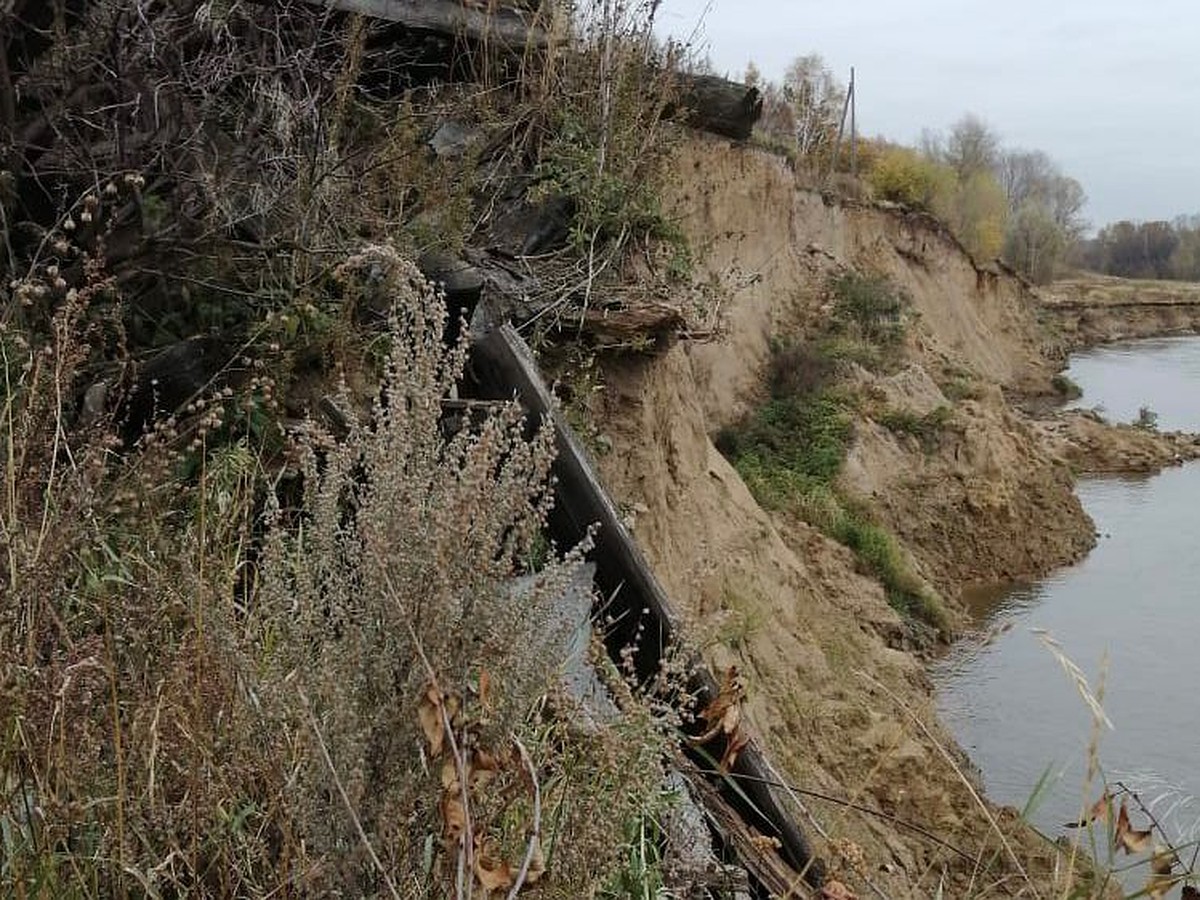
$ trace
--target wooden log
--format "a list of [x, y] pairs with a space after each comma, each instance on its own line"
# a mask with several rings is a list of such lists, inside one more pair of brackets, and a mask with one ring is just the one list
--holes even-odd
[[[557, 497], [549, 528], [559, 547], [577, 544], [595, 526], [593, 558], [597, 564], [596, 586], [610, 603], [615, 622], [606, 637], [611, 652], [633, 646], [637, 676], [647, 682], [659, 671], [659, 662], [680, 631], [679, 617], [605, 490], [584, 447], [561, 414], [526, 344], [511, 326], [503, 325], [472, 345], [471, 368], [485, 396], [507, 399], [515, 395], [535, 418], [548, 418], [554, 427], [558, 454], [554, 468]], [[813, 855], [807, 839], [771, 789], [771, 770], [753, 738], [736, 758], [731, 778], [741, 775], [738, 791], [732, 791], [720, 776], [715, 782], [726, 802], [736, 809], [743, 822], [759, 833], [779, 840], [779, 857], [808, 883], [819, 887], [824, 877], [823, 865]], [[718, 695], [718, 684], [703, 664], [697, 665], [690, 688], [703, 705]], [[712, 759], [720, 757], [723, 747], [707, 746]], [[709, 760], [692, 756], [699, 768], [710, 769]]]
[[310, 4], [371, 17], [413, 28], [467, 39], [476, 42], [497, 42], [515, 50], [527, 47], [542, 49], [550, 44], [549, 36], [545, 28], [531, 22], [537, 15], [528, 11], [529, 3], [498, 5], [494, 8], [480, 7], [462, 0], [305, 0]]
[[664, 114], [668, 118], [682, 112], [684, 123], [694, 128], [737, 140], [747, 140], [762, 112], [762, 97], [756, 88], [724, 79], [718, 76], [680, 74], [679, 79], [680, 98], [676, 103], [669, 104]]

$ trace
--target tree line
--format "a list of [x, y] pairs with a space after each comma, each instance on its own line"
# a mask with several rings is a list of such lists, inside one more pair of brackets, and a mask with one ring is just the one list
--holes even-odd
[[1123, 220], [1105, 225], [1094, 237], [1080, 242], [1075, 259], [1079, 266], [1100, 273], [1124, 277], [1200, 281], [1200, 214], [1177, 217], [1173, 222], [1161, 221], [1138, 222]]
[[[878, 138], [860, 139], [857, 148], [857, 173], [877, 198], [925, 210], [943, 220], [973, 255], [981, 259], [1000, 257], [1035, 282], [1046, 283], [1066, 261], [1087, 228], [1081, 214], [1087, 196], [1079, 182], [1064, 173], [1044, 151], [1005, 147], [999, 135], [976, 115], [966, 114], [944, 133], [926, 130], [916, 148]], [[835, 78], [818, 54], [797, 57], [778, 83], [766, 80], [752, 62], [744, 79], [763, 93], [763, 114], [758, 127], [758, 139], [774, 149], [783, 150], [812, 172], [827, 173], [848, 170], [850, 154], [840, 151], [839, 136], [844, 136], [845, 87]]]

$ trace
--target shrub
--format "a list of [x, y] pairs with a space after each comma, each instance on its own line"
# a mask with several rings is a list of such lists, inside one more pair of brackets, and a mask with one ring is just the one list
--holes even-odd
[[1059, 396], [1068, 401], [1077, 399], [1081, 397], [1083, 393], [1082, 388], [1068, 376], [1063, 373], [1059, 373], [1054, 375], [1051, 381], [1052, 388]]
[[676, 104], [678, 92], [675, 75], [681, 60], [678, 46], [656, 49], [653, 42], [654, 5], [582, 4], [578, 10], [573, 52], [554, 56], [542, 78], [543, 91], [533, 117], [537, 154], [538, 194], [565, 197], [574, 211], [570, 239], [574, 251], [590, 254], [619, 254], [627, 242], [654, 238], [672, 246], [672, 268], [678, 276], [690, 274], [690, 254], [682, 230], [667, 218], [661, 206], [661, 186], [669, 170], [670, 158], [677, 142], [663, 118]]
[[595, 890], [620, 861], [612, 827], [637, 820], [657, 793], [661, 741], [638, 706], [614, 725], [580, 729], [556, 680], [563, 647], [554, 640], [572, 625], [555, 607], [581, 556], [545, 554], [540, 531], [550, 504], [551, 433], [545, 428], [526, 440], [521, 413], [511, 405], [447, 439], [441, 431], [441, 400], [460, 376], [465, 351], [441, 347], [444, 311], [411, 265], [389, 250], [375, 247], [349, 260], [339, 274], [349, 293], [369, 279], [396, 299], [383, 382], [366, 421], [342, 398], [350, 433], [340, 443], [310, 424], [285, 451], [301, 481], [270, 470], [246, 438], [218, 448], [199, 437], [195, 478], [181, 478], [175, 439], [165, 430], [124, 461], [111, 455], [103, 431], [75, 429], [59, 398], [69, 395], [85, 308], [66, 303], [45, 345], [9, 334], [0, 442], [8, 448], [0, 562], [0, 834], [0, 893], [22, 896], [196, 895], [451, 895], [461, 857], [467, 879], [482, 866], [518, 865], [530, 841], [533, 777], [542, 787], [541, 859], [555, 876], [539, 888], [546, 896], [581, 897]]
[[956, 189], [956, 178], [953, 170], [924, 157], [916, 151], [902, 147], [891, 147], [881, 153], [867, 176], [877, 198], [936, 213], [948, 208]]
[[[716, 446], [732, 463], [757, 501], [765, 508], [793, 513], [854, 551], [864, 572], [880, 581], [892, 606], [905, 615], [944, 631], [948, 620], [939, 598], [913, 573], [894, 538], [857, 505], [844, 500], [835, 485], [852, 439], [851, 396], [825, 384], [830, 367], [819, 365], [811, 346], [777, 346], [771, 365], [771, 398], [753, 413], [716, 437]], [[940, 407], [913, 427], [933, 433], [943, 426], [950, 411]], [[798, 362], [798, 373], [788, 374]], [[807, 391], [794, 390], [799, 386], [812, 388]]]
[[830, 535], [853, 550], [866, 573], [876, 578], [884, 588], [890, 605], [898, 611], [943, 631], [948, 627], [948, 617], [940, 599], [913, 573], [893, 535], [860, 513], [843, 509], [830, 529]]
[[951, 408], [942, 404], [922, 416], [906, 410], [887, 410], [879, 415], [877, 421], [886, 428], [896, 433], [910, 435], [918, 440], [927, 453], [935, 449], [952, 416]]
[[896, 345], [902, 339], [904, 332], [903, 314], [907, 306], [906, 298], [889, 280], [881, 276], [871, 276], [852, 272], [834, 277], [830, 289], [835, 297], [835, 313], [845, 322], [853, 326], [867, 341], [884, 348]]

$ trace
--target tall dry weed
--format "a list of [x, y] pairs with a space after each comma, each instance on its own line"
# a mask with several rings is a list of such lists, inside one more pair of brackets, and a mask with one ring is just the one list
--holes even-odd
[[[270, 466], [247, 434], [218, 443], [217, 423], [244, 399], [221, 392], [194, 414], [120, 456], [106, 428], [76, 423], [68, 374], [87, 349], [68, 325], [76, 313], [64, 299], [60, 331], [40, 341], [5, 332], [3, 594], [0, 600], [0, 890], [20, 896], [459, 896], [534, 859], [544, 896], [575, 897], [593, 890], [620, 855], [620, 824], [636, 816], [657, 794], [661, 745], [648, 716], [635, 710], [615, 725], [581, 724], [558, 676], [572, 620], [555, 608], [582, 559], [583, 547], [546, 555], [541, 534], [550, 503], [551, 434], [545, 426], [530, 433], [516, 405], [503, 406], [449, 437], [443, 432], [442, 401], [462, 374], [465, 348], [443, 349], [444, 308], [410, 264], [391, 249], [374, 246], [353, 257], [338, 271], [346, 294], [369, 291], [394, 301], [379, 395], [368, 406], [343, 393], [350, 432], [339, 442], [311, 423], [288, 445], [294, 475]], [[435, 684], [458, 771], [432, 744], [427, 701]], [[462, 780], [468, 842], [448, 800], [447, 778]]]

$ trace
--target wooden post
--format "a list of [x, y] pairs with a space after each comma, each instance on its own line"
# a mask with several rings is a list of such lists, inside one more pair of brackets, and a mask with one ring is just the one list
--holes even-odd
[[850, 106], [851, 140], [851, 172], [853, 176], [857, 176], [857, 142], [856, 119], [855, 76], [855, 70], [853, 65], [850, 70], [850, 79], [848, 91], [848, 98]]

